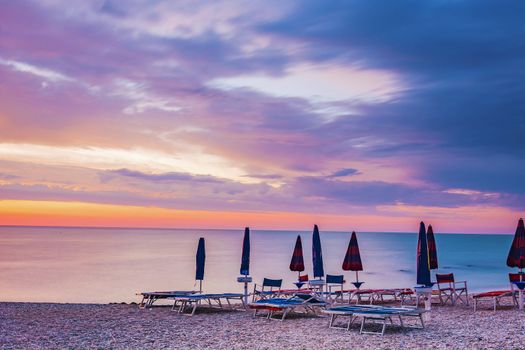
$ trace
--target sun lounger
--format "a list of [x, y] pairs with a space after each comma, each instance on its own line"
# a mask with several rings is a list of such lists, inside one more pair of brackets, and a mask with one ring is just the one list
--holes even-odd
[[[289, 313], [298, 309], [303, 309], [306, 313], [310, 312], [317, 315], [317, 309], [326, 307], [328, 303], [314, 295], [302, 293], [297, 293], [289, 298], [274, 298], [262, 299], [248, 304], [248, 307], [254, 310], [254, 317], [257, 316], [258, 311], [263, 310], [267, 311], [266, 317], [269, 319], [283, 321]], [[281, 313], [281, 318], [274, 317], [277, 313]]]
[[186, 315], [193, 316], [199, 306], [204, 305], [208, 307], [213, 307], [223, 309], [225, 309], [224, 300], [230, 310], [234, 308], [231, 302], [233, 300], [239, 300], [243, 308], [245, 308], [243, 294], [231, 293], [210, 294], [200, 293], [193, 293], [195, 294], [179, 295], [175, 295], [168, 298], [174, 300], [174, 304], [171, 310], [176, 310], [178, 313]]
[[497, 291], [492, 291], [481, 293], [475, 294], [473, 295], [474, 305], [474, 311], [478, 310], [477, 309], [478, 302], [488, 300], [492, 301], [493, 305], [493, 309], [495, 312], [498, 305], [499, 307], [501, 299], [508, 297], [512, 298], [513, 302], [516, 303], [515, 297], [515, 293], [511, 290], [499, 290]]
[[147, 309], [151, 308], [156, 301], [162, 299], [167, 299], [177, 295], [181, 296], [191, 294], [196, 292], [194, 291], [155, 291], [153, 292], [146, 292], [138, 293], [136, 294], [142, 296], [142, 300], [139, 304], [139, 308], [147, 308]]
[[350, 304], [355, 297], [356, 301], [356, 304], [362, 304], [364, 301], [373, 304], [374, 302], [401, 301], [403, 304], [407, 298], [411, 298], [414, 293], [411, 288], [394, 288], [390, 289], [368, 289], [348, 290], [342, 291], [349, 294], [349, 302]]
[[[393, 319], [396, 318], [400, 321], [400, 326], [404, 328], [416, 328], [420, 329], [424, 328], [424, 323], [422, 314], [427, 311], [423, 309], [400, 307], [390, 307], [371, 305], [353, 305], [349, 306], [336, 306], [322, 311], [330, 316], [329, 328], [341, 328], [349, 330], [351, 325], [359, 318], [361, 318], [360, 334], [379, 334], [384, 335], [387, 323], [387, 321], [394, 325]], [[381, 332], [364, 330], [368, 320], [373, 322], [382, 324]], [[335, 325], [335, 321], [338, 316], [350, 317], [347, 326], [343, 327]], [[419, 319], [421, 325], [409, 325], [405, 323], [403, 319], [405, 317], [415, 318]]]
[[485, 301], [487, 300], [492, 301], [493, 306], [493, 310], [496, 311], [498, 305], [500, 305], [500, 301], [504, 298], [511, 298], [513, 305], [516, 306], [518, 305], [518, 292], [515, 288], [512, 282], [521, 281], [521, 275], [517, 273], [509, 273], [510, 290], [503, 290], [491, 291], [480, 293], [473, 295], [474, 305], [474, 311], [476, 311], [478, 302]]

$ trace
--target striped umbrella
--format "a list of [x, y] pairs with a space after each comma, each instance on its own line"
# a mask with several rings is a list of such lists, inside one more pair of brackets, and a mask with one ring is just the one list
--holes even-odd
[[520, 217], [518, 224], [512, 244], [508, 255], [507, 262], [507, 266], [512, 267], [518, 267], [520, 270], [520, 274], [525, 267], [525, 232], [524, 221]]
[[202, 280], [204, 279], [205, 259], [205, 241], [203, 237], [199, 238], [198, 246], [196, 256], [196, 274], [195, 279], [199, 281], [199, 291], [202, 292]]
[[320, 237], [318, 227], [317, 225], [314, 225], [312, 248], [312, 255], [314, 275], [314, 279], [316, 277], [322, 278], [324, 275], [323, 261]]
[[363, 270], [358, 243], [355, 231], [353, 231], [351, 237], [343, 263], [342, 268], [345, 271], [355, 271], [356, 275], [356, 282], [353, 284], [358, 288], [358, 284], [360, 287], [362, 283], [358, 279], [358, 272]]
[[249, 275], [250, 255], [250, 232], [249, 227], [246, 227], [244, 233], [243, 244], [241, 261], [240, 274], [245, 276]]
[[426, 232], [424, 223], [421, 221], [420, 226], [417, 249], [417, 284], [427, 286], [431, 286], [431, 280], [429, 262], [428, 245]]
[[299, 277], [301, 272], [305, 270], [302, 246], [302, 242], [299, 234], [297, 237], [295, 246], [290, 264], [290, 270], [298, 272]]
[[438, 268], [437, 248], [433, 231], [432, 225], [428, 225], [427, 236], [428, 245], [429, 257], [429, 266], [430, 270], [433, 270]]

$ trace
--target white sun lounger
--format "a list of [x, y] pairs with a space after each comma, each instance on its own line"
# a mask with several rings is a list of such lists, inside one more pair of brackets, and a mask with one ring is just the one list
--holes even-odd
[[144, 308], [148, 309], [152, 307], [154, 303], [158, 300], [164, 299], [168, 299], [174, 296], [181, 296], [191, 294], [196, 292], [194, 291], [155, 291], [153, 292], [143, 292], [135, 294], [142, 296], [142, 300], [139, 304], [139, 308]]
[[211, 307], [225, 309], [224, 300], [230, 310], [234, 309], [234, 305], [230, 302], [233, 300], [238, 300], [244, 309], [246, 307], [244, 301], [244, 294], [232, 293], [209, 294], [201, 293], [192, 293], [194, 294], [180, 295], [176, 295], [168, 298], [174, 300], [174, 304], [171, 310], [175, 310], [179, 313], [185, 315], [193, 316], [199, 306], [204, 305]]

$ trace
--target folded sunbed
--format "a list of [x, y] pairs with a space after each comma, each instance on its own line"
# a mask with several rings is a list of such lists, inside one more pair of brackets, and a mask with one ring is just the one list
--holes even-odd
[[[310, 312], [317, 315], [317, 309], [326, 307], [328, 303], [314, 295], [303, 293], [297, 293], [289, 298], [271, 298], [259, 300], [248, 304], [248, 307], [254, 310], [254, 317], [257, 316], [258, 311], [263, 310], [267, 311], [266, 317], [270, 319], [283, 321], [290, 312], [295, 311], [301, 307], [306, 313]], [[273, 317], [280, 312], [282, 317]]]
[[[347, 306], [339, 306], [328, 308], [322, 312], [330, 315], [329, 328], [343, 328], [349, 330], [356, 319], [361, 318], [360, 334], [379, 334], [384, 335], [386, 327], [387, 321], [394, 325], [393, 318], [399, 318], [400, 326], [404, 328], [424, 328], [424, 323], [422, 314], [427, 311], [423, 309], [400, 307], [389, 307], [373, 305], [351, 305]], [[381, 332], [373, 331], [365, 331], [365, 327], [367, 320], [373, 323], [378, 323], [382, 324]], [[335, 325], [335, 321], [338, 316], [346, 316], [350, 318], [346, 327], [343, 327]], [[421, 325], [408, 325], [403, 321], [403, 317], [419, 318]]]

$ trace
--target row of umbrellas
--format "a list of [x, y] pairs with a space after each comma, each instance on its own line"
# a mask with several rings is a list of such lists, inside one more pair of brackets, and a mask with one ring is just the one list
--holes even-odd
[[[358, 282], [358, 272], [363, 270], [356, 233], [352, 232], [350, 241], [343, 261], [342, 268], [345, 271], [356, 271], [356, 282]], [[324, 276], [324, 272], [320, 239], [318, 226], [315, 224], [312, 239], [312, 255], [314, 278], [321, 278]], [[291, 271], [298, 272], [299, 276], [305, 270], [301, 237], [302, 236], [298, 235], [293, 253], [291, 262], [289, 267]]]
[[[425, 286], [432, 286], [430, 271], [438, 268], [437, 251], [433, 230], [431, 225], [428, 226], [428, 230], [425, 230], [425, 224], [421, 221], [418, 238], [417, 255], [417, 284]], [[523, 219], [520, 218], [516, 230], [508, 255], [506, 263], [508, 267], [520, 269], [520, 274], [523, 274], [523, 268], [525, 268], [525, 227]]]
[[[432, 285], [431, 278], [431, 270], [438, 269], [437, 249], [433, 229], [430, 224], [426, 230], [424, 222], [421, 222], [419, 231], [417, 249], [417, 284], [427, 286]], [[519, 219], [518, 224], [508, 256], [507, 261], [507, 266], [520, 269], [520, 274], [525, 266], [525, 228], [523, 219]], [[356, 233], [353, 231], [351, 237], [342, 266], [343, 271], [356, 271], [356, 282], [358, 282], [358, 272], [363, 270]], [[315, 224], [312, 239], [312, 257], [314, 278], [322, 278], [324, 274], [322, 251], [318, 226]], [[246, 277], [249, 275], [250, 260], [250, 230], [246, 226], [244, 234], [241, 262], [240, 274]], [[300, 273], [305, 270], [301, 237], [302, 236], [298, 235], [290, 264], [290, 270]], [[196, 280], [200, 281], [199, 287], [202, 292], [202, 281], [204, 277], [205, 255], [205, 244], [204, 239], [200, 237], [196, 257]]]

